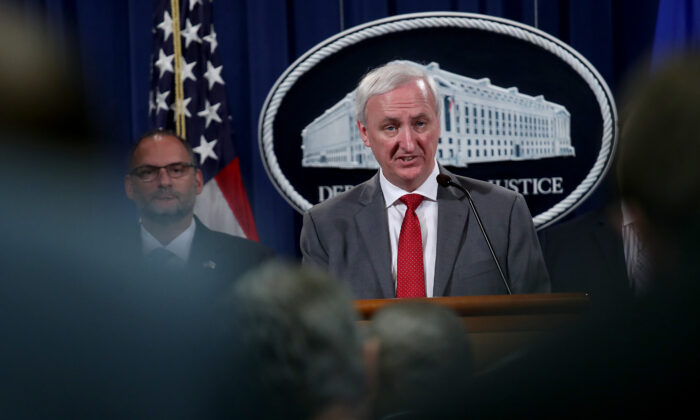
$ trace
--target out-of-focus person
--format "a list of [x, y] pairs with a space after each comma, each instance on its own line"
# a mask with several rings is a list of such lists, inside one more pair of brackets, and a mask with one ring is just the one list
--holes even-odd
[[[696, 77], [700, 65], [700, 58], [696, 55], [676, 58], [653, 74], [649, 80], [632, 85], [621, 134], [622, 138], [618, 167], [618, 180], [622, 198], [628, 203], [629, 211], [639, 223], [639, 236], [649, 246], [649, 255], [657, 280], [667, 277], [683, 279], [682, 273], [692, 274], [699, 268], [697, 239], [700, 234], [700, 176], [700, 132], [697, 127], [697, 122], [700, 117], [700, 78]], [[654, 286], [663, 286], [657, 282]]]
[[456, 314], [450, 309], [428, 302], [410, 301], [388, 305], [376, 313], [366, 329], [368, 353], [372, 359], [369, 364], [373, 387], [372, 417], [377, 419], [439, 418], [444, 414], [440, 409], [446, 400], [461, 398], [460, 394], [474, 374], [473, 355], [465, 326]]
[[507, 418], [518, 417], [559, 418], [565, 417], [596, 418], [603, 416], [647, 417], [668, 415], [670, 409], [679, 412], [691, 412], [696, 404], [696, 379], [699, 375], [700, 269], [698, 238], [700, 234], [700, 143], [700, 56], [692, 55], [677, 58], [648, 76], [636, 79], [630, 86], [625, 101], [619, 158], [617, 169], [621, 196], [638, 222], [640, 238], [648, 246], [653, 275], [650, 292], [643, 297], [599, 313], [576, 328], [564, 331], [539, 347], [523, 353], [520, 357], [479, 378], [471, 389], [470, 404], [463, 409], [473, 418]]
[[365, 377], [361, 340], [357, 323], [357, 314], [352, 304], [351, 296], [344, 286], [323, 272], [310, 268], [274, 262], [250, 272], [234, 285], [230, 298], [223, 303], [227, 309], [223, 319], [239, 344], [241, 368], [237, 371], [237, 391], [231, 393], [231, 399], [236, 400], [237, 414], [240, 418], [289, 419], [354, 419], [364, 417]]
[[96, 173], [90, 125], [74, 55], [53, 41], [61, 36], [47, 31], [39, 17], [0, 3], [0, 185], [4, 194], [0, 211], [0, 329], [4, 338], [0, 350], [0, 411], [3, 418], [206, 418], [218, 412], [208, 388], [212, 374], [209, 356], [212, 344], [209, 314], [215, 300], [206, 288], [178, 276], [158, 278], [133, 271], [117, 240], [123, 232], [115, 229], [94, 229], [91, 186]]
[[[587, 293], [590, 299], [592, 310], [623, 304], [637, 296], [642, 296], [650, 291], [652, 275], [646, 247], [639, 236], [636, 221], [617, 193], [613, 193], [602, 207], [581, 215], [563, 223], [542, 230], [538, 232], [544, 258], [550, 277], [553, 293]], [[616, 174], [613, 166], [606, 178], [609, 189], [617, 190]]]

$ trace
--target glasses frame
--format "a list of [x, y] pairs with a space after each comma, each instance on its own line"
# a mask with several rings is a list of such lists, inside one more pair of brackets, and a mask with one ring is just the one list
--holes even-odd
[[[143, 165], [135, 168], [129, 171], [129, 175], [134, 177], [143, 182], [151, 182], [159, 178], [162, 169], [165, 169], [169, 177], [176, 179], [181, 178], [187, 175], [187, 169], [194, 168], [197, 166], [191, 162], [175, 162], [164, 166], [148, 165]], [[154, 169], [154, 176], [148, 179], [139, 174], [139, 171], [144, 169]], [[179, 166], [183, 166], [183, 171], [178, 174], [172, 172]]]

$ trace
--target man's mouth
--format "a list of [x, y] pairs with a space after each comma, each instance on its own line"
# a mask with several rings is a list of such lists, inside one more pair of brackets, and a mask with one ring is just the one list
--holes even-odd
[[173, 200], [177, 198], [176, 195], [172, 194], [160, 194], [156, 196], [155, 195], [154, 200]]
[[414, 156], [406, 156], [398, 158], [398, 160], [405, 162], [410, 162], [416, 159], [416, 157]]

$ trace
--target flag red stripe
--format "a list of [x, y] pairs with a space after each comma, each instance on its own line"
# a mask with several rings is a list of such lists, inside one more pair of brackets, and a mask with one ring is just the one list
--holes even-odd
[[234, 214], [245, 234], [247, 238], [259, 242], [258, 235], [253, 216], [241, 177], [239, 161], [237, 157], [227, 165], [214, 177], [223, 195]]

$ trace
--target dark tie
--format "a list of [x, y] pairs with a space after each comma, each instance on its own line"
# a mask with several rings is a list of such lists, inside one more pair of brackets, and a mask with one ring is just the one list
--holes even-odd
[[408, 194], [401, 197], [400, 199], [407, 207], [402, 224], [398, 244], [397, 269], [397, 287], [396, 294], [397, 298], [426, 297], [424, 274], [422, 239], [420, 223], [415, 211], [422, 201], [424, 196], [417, 194]]
[[156, 269], [166, 269], [171, 270], [181, 268], [184, 266], [184, 262], [172, 252], [164, 248], [156, 248], [147, 255], [147, 261], [150, 267]]

